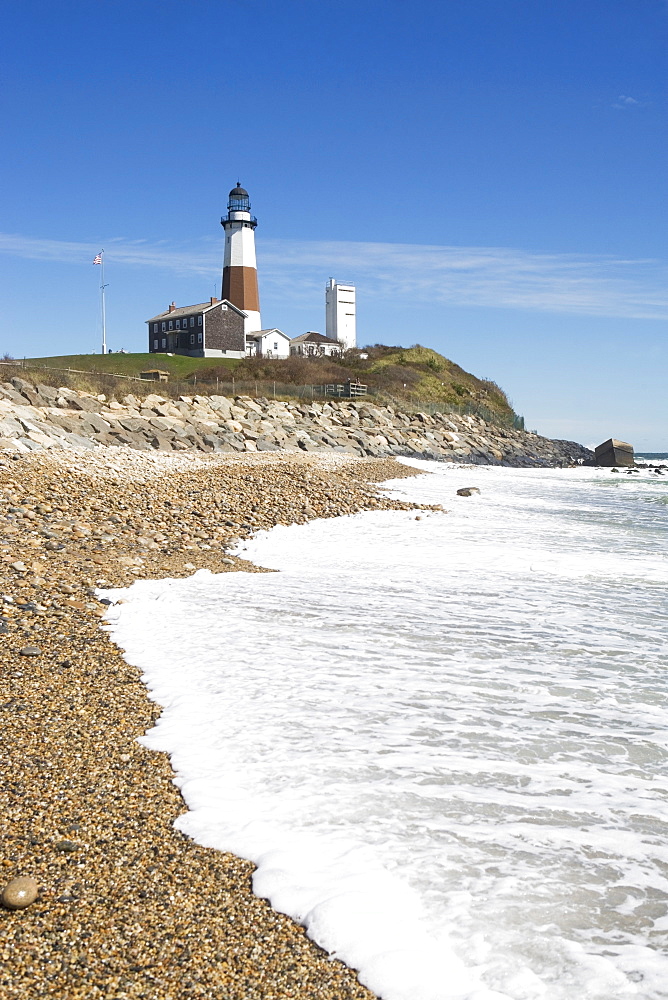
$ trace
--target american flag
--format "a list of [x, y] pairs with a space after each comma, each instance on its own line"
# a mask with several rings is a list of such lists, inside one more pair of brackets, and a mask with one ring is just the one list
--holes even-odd
[[101, 265], [102, 263], [102, 257], [101, 253], [98, 253], [95, 257], [92, 263], [95, 265]]

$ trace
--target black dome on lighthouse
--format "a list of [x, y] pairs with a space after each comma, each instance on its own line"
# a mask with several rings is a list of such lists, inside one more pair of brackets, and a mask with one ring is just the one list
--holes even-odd
[[[248, 193], [237, 181], [237, 185], [230, 191], [227, 206], [228, 211], [227, 222], [241, 222], [244, 226], [248, 225], [254, 228], [257, 223], [255, 219], [249, 215], [251, 207]], [[226, 220], [221, 220], [224, 225]]]

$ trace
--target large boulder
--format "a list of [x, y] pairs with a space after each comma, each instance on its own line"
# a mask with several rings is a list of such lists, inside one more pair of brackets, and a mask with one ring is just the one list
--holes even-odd
[[626, 442], [611, 438], [595, 448], [595, 464], [599, 466], [611, 467], [618, 466], [634, 466], [634, 450], [632, 445]]
[[100, 413], [104, 406], [101, 401], [94, 397], [85, 395], [75, 396], [70, 397], [69, 402], [70, 407], [76, 410], [92, 413]]

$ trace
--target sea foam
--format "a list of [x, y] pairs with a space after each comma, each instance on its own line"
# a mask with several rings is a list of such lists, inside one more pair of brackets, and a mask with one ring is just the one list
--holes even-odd
[[[595, 470], [510, 470], [415, 463], [432, 474], [388, 484], [396, 496], [448, 507], [447, 512], [374, 512], [263, 532], [242, 547], [244, 556], [279, 573], [213, 575], [203, 571], [184, 581], [137, 581], [109, 613], [110, 629], [165, 711], [144, 743], [169, 753], [189, 810], [176, 823], [201, 843], [246, 856], [256, 864], [254, 890], [305, 925], [312, 938], [357, 970], [362, 981], [386, 1000], [491, 1000], [665, 998], [668, 969], [665, 947], [668, 924], [668, 706], [664, 684], [668, 563], [662, 485], [644, 474], [622, 477]], [[480, 496], [456, 497], [461, 485], [480, 487]]]

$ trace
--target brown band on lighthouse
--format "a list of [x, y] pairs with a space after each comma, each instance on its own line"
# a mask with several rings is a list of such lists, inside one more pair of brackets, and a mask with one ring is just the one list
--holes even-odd
[[240, 266], [226, 266], [223, 270], [222, 297], [244, 311], [259, 312], [259, 299], [257, 273], [255, 268]]

